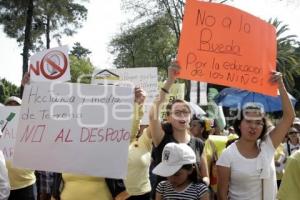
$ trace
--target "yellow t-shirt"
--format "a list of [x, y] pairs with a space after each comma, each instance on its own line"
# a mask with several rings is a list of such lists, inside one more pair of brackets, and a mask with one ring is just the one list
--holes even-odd
[[6, 165], [8, 172], [9, 181], [10, 181], [11, 190], [15, 190], [24, 188], [29, 186], [35, 183], [36, 182], [36, 178], [34, 172], [35, 171], [24, 169], [14, 168], [11, 161], [6, 161]]
[[124, 180], [127, 192], [131, 195], [141, 195], [147, 193], [151, 191], [151, 186], [149, 178], [149, 171], [151, 156], [152, 144], [152, 140], [148, 137], [147, 132], [148, 129], [145, 129], [142, 134], [138, 141], [131, 143], [129, 147], [128, 162], [128, 170], [126, 179]]
[[279, 200], [299, 200], [300, 182], [300, 150], [298, 150], [289, 157], [288, 160], [285, 170], [285, 172], [282, 178], [281, 184], [279, 189], [278, 196], [277, 196]]
[[87, 176], [82, 175], [78, 175], [66, 173], [62, 174], [64, 185], [61, 195], [61, 200], [111, 200], [113, 199], [109, 190], [107, 186], [104, 178]]
[[[284, 150], [284, 146], [282, 142], [277, 148], [275, 152], [274, 159], [276, 161], [278, 161], [279, 160], [281, 156], [285, 156]], [[283, 170], [280, 171], [280, 173], [277, 169], [276, 172], [276, 176], [277, 180], [281, 180], [283, 175]], [[282, 162], [281, 165], [284, 165]]]
[[205, 151], [207, 161], [209, 176], [210, 174], [210, 185], [214, 191], [215, 192], [217, 192], [217, 176], [216, 172], [215, 163], [225, 148], [226, 146], [227, 141], [229, 140], [238, 138], [238, 136], [234, 134], [231, 134], [227, 136], [215, 135], [209, 135], [209, 137], [205, 142], [204, 153]]

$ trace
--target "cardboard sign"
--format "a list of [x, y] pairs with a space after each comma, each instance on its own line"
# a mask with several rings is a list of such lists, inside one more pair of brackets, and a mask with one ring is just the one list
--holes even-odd
[[16, 167], [47, 171], [76, 173], [102, 177], [120, 178], [124, 178], [127, 173], [128, 148], [130, 139], [131, 124], [133, 112], [133, 89], [129, 87], [106, 86], [77, 84], [39, 82], [41, 83], [31, 84], [25, 87], [21, 109], [17, 134], [13, 163]]
[[[166, 118], [166, 105], [170, 102], [171, 102], [176, 99], [179, 99], [184, 100], [185, 88], [185, 84], [183, 83], [174, 83], [169, 90], [169, 94], [167, 94], [165, 98], [168, 100], [161, 106], [160, 113], [160, 119], [163, 120]], [[163, 88], [164, 83], [163, 82], [159, 82], [158, 85], [159, 85], [158, 92], [162, 86]]]
[[2, 151], [6, 160], [11, 160], [13, 157], [15, 140], [16, 138], [17, 129], [19, 117], [20, 106], [2, 106], [4, 107], [0, 107], [0, 128], [2, 132], [2, 136], [0, 138], [0, 148]]
[[42, 81], [50, 81], [54, 80], [62, 82], [69, 81], [71, 78], [70, 72], [70, 68], [68, 52], [68, 48], [67, 46], [63, 46], [61, 47], [60, 47], [49, 49], [45, 51], [40, 52], [30, 57], [30, 65], [29, 70], [31, 79], [33, 82]]
[[207, 105], [207, 83], [203, 82], [191, 81], [190, 99], [190, 101], [198, 105]]
[[269, 79], [272, 71], [275, 70], [276, 62], [276, 32], [274, 27], [260, 19], [247, 13], [227, 5], [216, 3], [211, 3], [194, 0], [187, 0], [179, 46], [178, 59], [181, 69], [179, 77], [184, 79], [195, 80], [212, 83], [240, 88], [274, 96], [277, 95], [277, 86], [270, 84]]
[[146, 67], [144, 68], [134, 68], [112, 69], [106, 69], [104, 70], [96, 69], [93, 74], [92, 81], [93, 84], [108, 84], [108, 85], [112, 84], [128, 86], [136, 87], [140, 87], [146, 91], [147, 95], [144, 106], [144, 115], [141, 121], [141, 124], [149, 124], [149, 110], [154, 100], [154, 99], [158, 92], [157, 87], [158, 76], [157, 73], [157, 68], [153, 67]]

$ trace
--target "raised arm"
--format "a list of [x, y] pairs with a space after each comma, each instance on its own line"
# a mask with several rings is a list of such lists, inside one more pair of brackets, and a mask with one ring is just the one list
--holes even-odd
[[134, 110], [132, 122], [131, 131], [130, 143], [134, 140], [139, 129], [141, 118], [143, 117], [144, 113], [143, 107], [145, 100], [146, 96], [146, 92], [143, 89], [139, 88], [135, 88], [135, 89]]
[[177, 62], [173, 62], [169, 68], [168, 69], [168, 78], [166, 82], [159, 92], [159, 96], [155, 99], [151, 107], [149, 114], [149, 126], [153, 142], [155, 146], [158, 146], [162, 140], [164, 136], [164, 132], [161, 127], [160, 118], [159, 120], [160, 109], [161, 105], [165, 102], [165, 98], [169, 91], [173, 83], [175, 82], [176, 78], [176, 74], [179, 70], [179, 66], [178, 66]]
[[288, 131], [288, 130], [292, 124], [295, 117], [295, 112], [292, 104], [290, 100], [282, 79], [282, 76], [280, 72], [273, 72], [273, 74], [271, 78], [271, 82], [275, 84], [278, 83], [278, 86], [281, 99], [282, 103], [282, 109], [283, 115], [280, 121], [276, 126], [270, 133], [270, 137], [272, 141], [274, 148], [276, 149], [282, 141], [283, 139], [286, 135]]
[[25, 85], [30, 83], [30, 73], [29, 72], [25, 72], [25, 73], [21, 81], [20, 96], [21, 100], [22, 98], [22, 97]]

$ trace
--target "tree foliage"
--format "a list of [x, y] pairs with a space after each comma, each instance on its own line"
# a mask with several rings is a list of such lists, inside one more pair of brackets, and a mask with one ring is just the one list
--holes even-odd
[[[77, 28], [81, 27], [81, 22], [85, 20], [87, 15], [87, 9], [83, 6], [75, 2], [75, 0], [62, 0], [58, 1], [50, 0], [8, 0], [0, 0], [0, 24], [4, 24], [4, 32], [10, 37], [16, 39], [20, 46], [23, 45], [23, 74], [28, 70], [28, 63], [29, 51], [33, 52], [44, 48], [45, 43], [48, 49], [50, 46], [50, 34], [59, 41], [63, 33], [68, 36], [74, 34]], [[45, 34], [46, 43], [42, 38]]]
[[[124, 11], [132, 14], [133, 12], [134, 16], [130, 22], [134, 22], [138, 24], [146, 21], [152, 19], [158, 18], [163, 16], [168, 18], [166, 25], [172, 30], [176, 37], [178, 43], [180, 36], [181, 26], [183, 18], [184, 8], [186, 0], [122, 0], [122, 7]], [[222, 3], [226, 2], [228, 0], [209, 0], [209, 2]]]
[[90, 60], [87, 56], [91, 51], [81, 46], [80, 43], [76, 42], [73, 47], [69, 56], [70, 60], [70, 68], [71, 78], [71, 82], [76, 83], [76, 82], [85, 83], [90, 83], [92, 72], [93, 74], [94, 68]]
[[74, 43], [73, 49], [71, 50], [71, 54], [77, 57], [78, 58], [86, 58], [91, 52], [90, 50], [83, 47], [81, 45], [79, 42], [75, 42], [77, 43]]
[[8, 81], [4, 78], [0, 79], [0, 102], [3, 103], [4, 103], [4, 102], [8, 97], [13, 96], [19, 96], [20, 92], [20, 88], [12, 83]]
[[285, 85], [288, 91], [298, 97], [300, 97], [300, 88], [295, 88], [296, 82], [296, 78], [300, 76], [300, 52], [299, 41], [297, 41], [297, 36], [295, 35], [290, 35], [287, 33], [289, 29], [288, 25], [282, 23], [282, 22], [275, 18], [276, 19], [270, 19], [269, 21], [272, 25], [276, 27], [277, 43], [277, 70], [281, 72], [282, 72]]
[[176, 51], [176, 37], [169, 28], [165, 25], [167, 18], [163, 17], [152, 20], [149, 20], [143, 23], [138, 26], [124, 31], [120, 34], [113, 38], [113, 39], [110, 43], [110, 52], [116, 56], [114, 60], [114, 64], [118, 67], [158, 67], [160, 71], [165, 71], [172, 57], [175, 57]]
[[[59, 0], [61, 1], [53, 0], [40, 0], [36, 7], [35, 6], [36, 15], [34, 15], [35, 24], [35, 28], [41, 31], [45, 34], [46, 40], [46, 47], [49, 48], [50, 46], [50, 34], [51, 32], [53, 37], [60, 43], [61, 36], [64, 35], [71, 36], [75, 33], [77, 29], [82, 27], [82, 22], [86, 20], [87, 16], [87, 10], [84, 6], [74, 2], [74, 0]], [[43, 44], [42, 40], [38, 41]]]

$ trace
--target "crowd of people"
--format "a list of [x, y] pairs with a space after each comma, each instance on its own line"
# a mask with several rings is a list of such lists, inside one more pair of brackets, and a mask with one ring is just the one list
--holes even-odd
[[[125, 180], [102, 177], [95, 177], [77, 174], [27, 170], [15, 168], [10, 161], [5, 161], [2, 152], [0, 152], [0, 200], [54, 200], [81, 200], [85, 199], [94, 200], [141, 200], [160, 199], [215, 200], [244, 200], [248, 199], [263, 200], [293, 200], [300, 199], [298, 192], [300, 188], [300, 119], [295, 117], [294, 108], [290, 101], [281, 76], [280, 72], [272, 72], [271, 84], [278, 84], [279, 91], [282, 102], [282, 118], [274, 125], [266, 116], [261, 107], [254, 102], [244, 107], [240, 115], [232, 125], [225, 130], [216, 132], [216, 125], [213, 120], [206, 117], [193, 115], [193, 110], [186, 101], [177, 99], [169, 103], [166, 108], [166, 119], [160, 120], [160, 113], [162, 105], [166, 103], [166, 97], [175, 81], [180, 66], [174, 61], [168, 69], [168, 78], [151, 106], [148, 125], [140, 125], [140, 119], [144, 116], [143, 107], [146, 95], [142, 88], [135, 88], [135, 97], [134, 116], [132, 122], [130, 144], [128, 148], [128, 170]], [[18, 106], [22, 103], [19, 97], [10, 97], [5, 102], [5, 106]], [[23, 85], [29, 84], [30, 76], [27, 72], [22, 81]]]

